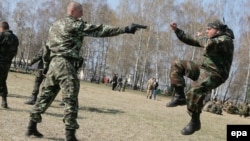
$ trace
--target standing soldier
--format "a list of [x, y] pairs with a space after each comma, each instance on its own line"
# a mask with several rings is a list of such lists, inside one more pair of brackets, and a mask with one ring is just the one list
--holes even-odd
[[147, 82], [147, 98], [151, 99], [153, 94], [154, 84], [154, 82], [155, 78], [150, 78]]
[[46, 73], [45, 79], [43, 83], [41, 96], [37, 102], [32, 110], [30, 115], [30, 119], [26, 134], [28, 136], [34, 135], [35, 137], [40, 137], [44, 136], [37, 130], [37, 123], [40, 123], [42, 120], [41, 114], [44, 113], [53, 101], [61, 88], [62, 92], [62, 95], [65, 105], [63, 121], [65, 125], [66, 134], [66, 141], [76, 141], [75, 131], [80, 127], [77, 122], [78, 108], [78, 96], [80, 84], [77, 74], [77, 69], [81, 67], [82, 63], [82, 59], [79, 54], [81, 49], [84, 36], [101, 37], [115, 36], [121, 34], [126, 33], [130, 33], [134, 34], [139, 27], [133, 24], [124, 28], [117, 27], [113, 27], [101, 24], [102, 25], [93, 25], [87, 23], [81, 19], [83, 13], [82, 4], [75, 2], [70, 2], [67, 8], [67, 14], [69, 15], [53, 23], [49, 30], [48, 37], [46, 44], [48, 50], [45, 50], [43, 55], [44, 65], [44, 73]]
[[[41, 48], [38, 52], [32, 59], [29, 65], [31, 66], [37, 62], [38, 62], [38, 64], [36, 72], [36, 76], [33, 88], [32, 94], [30, 98], [25, 102], [25, 104], [32, 105], [34, 105], [37, 99], [37, 95], [39, 94], [39, 89], [42, 82], [44, 78], [43, 71], [43, 62], [42, 58], [43, 54], [43, 48]], [[44, 44], [45, 46], [45, 43]]]
[[[175, 32], [177, 36], [181, 41], [185, 43], [196, 47], [200, 47], [204, 48], [204, 61], [198, 65], [191, 61], [181, 60], [173, 61], [170, 74], [171, 83], [174, 87], [175, 91], [174, 99], [165, 106], [170, 107], [174, 107], [179, 105], [183, 105], [187, 104], [187, 110], [191, 117], [191, 121], [187, 125], [181, 132], [184, 135], [191, 135], [196, 131], [200, 130], [201, 126], [200, 119], [200, 115], [203, 105], [203, 101], [205, 97], [207, 92], [211, 90], [216, 88], [226, 81], [229, 75], [230, 70], [233, 58], [234, 46], [233, 42], [234, 36], [232, 30], [230, 29], [224, 24], [218, 20], [216, 20], [213, 22], [208, 24], [206, 30], [206, 36], [201, 36], [201, 33], [198, 32], [196, 37], [189, 36], [182, 30], [178, 28], [176, 23], [171, 23], [170, 26]], [[185, 84], [184, 76], [188, 77], [194, 81], [196, 81], [189, 91], [187, 93], [185, 98], [184, 90]]]
[[8, 108], [7, 99], [8, 91], [6, 82], [8, 74], [11, 64], [13, 58], [17, 53], [19, 42], [19, 41], [15, 34], [9, 29], [9, 25], [6, 21], [2, 21], [1, 23], [0, 21], [0, 96], [2, 96], [2, 102], [1, 106], [4, 108]]

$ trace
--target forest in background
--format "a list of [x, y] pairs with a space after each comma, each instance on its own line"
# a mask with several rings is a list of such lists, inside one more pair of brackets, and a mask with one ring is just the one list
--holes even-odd
[[[159, 83], [166, 87], [170, 85], [169, 76], [171, 61], [177, 59], [191, 60], [197, 63], [202, 62], [203, 48], [196, 48], [186, 45], [179, 41], [172, 30], [170, 29], [169, 24], [174, 21], [178, 24], [178, 27], [182, 29], [187, 33], [194, 35], [199, 31], [204, 32], [206, 27], [207, 23], [215, 19], [220, 19], [226, 23], [234, 32], [235, 36], [235, 48], [233, 64], [231, 69], [230, 76], [226, 82], [217, 89], [213, 91], [213, 95], [224, 101], [231, 100], [236, 103], [246, 101], [250, 99], [249, 77], [250, 73], [250, 50], [249, 46], [250, 42], [249, 32], [250, 22], [250, 12], [248, 9], [250, 2], [246, 0], [232, 1], [234, 0], [134, 0], [120, 0], [119, 6], [115, 10], [110, 7], [106, 0], [76, 0], [83, 4], [83, 18], [86, 22], [96, 24], [105, 24], [123, 27], [135, 23], [143, 24], [148, 26], [147, 30], [140, 30], [134, 35], [124, 35], [108, 38], [85, 38], [81, 54], [85, 58], [86, 66], [84, 70], [85, 77], [95, 77], [112, 76], [115, 72], [120, 76], [127, 77], [131, 76], [133, 87], [142, 90], [147, 81], [151, 77], [155, 77], [159, 79]], [[32, 58], [42, 45], [42, 42], [46, 40], [50, 25], [56, 20], [66, 15], [66, 6], [72, 0], [10, 0], [0, 0], [0, 19], [8, 21], [12, 29], [18, 37], [20, 41], [19, 51], [16, 58], [24, 58], [28, 60]], [[190, 84], [189, 79], [186, 84]]]

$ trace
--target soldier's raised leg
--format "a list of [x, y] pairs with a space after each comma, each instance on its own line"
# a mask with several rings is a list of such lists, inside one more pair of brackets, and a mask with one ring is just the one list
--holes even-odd
[[168, 107], [174, 107], [180, 105], [186, 105], [186, 97], [184, 92], [185, 82], [184, 76], [186, 76], [192, 79], [193, 80], [197, 80], [199, 76], [200, 72], [199, 70], [199, 66], [192, 62], [192, 61], [177, 60], [173, 62], [172, 62], [170, 74], [171, 86], [172, 87], [174, 88], [174, 93], [173, 98], [170, 102], [165, 105]]
[[192, 87], [187, 93], [187, 108], [188, 112], [191, 117], [191, 119], [189, 123], [182, 129], [181, 133], [184, 135], [190, 135], [194, 133], [196, 131], [200, 130], [201, 126], [200, 117], [200, 115], [202, 111], [203, 105], [203, 101], [205, 97], [208, 92], [222, 84], [224, 82], [221, 77], [217, 74], [212, 73], [207, 71], [203, 69], [200, 69], [200, 76], [198, 80], [199, 81], [196, 81]]

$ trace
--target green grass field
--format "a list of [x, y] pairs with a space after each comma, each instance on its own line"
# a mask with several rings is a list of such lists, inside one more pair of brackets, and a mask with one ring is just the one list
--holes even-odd
[[[171, 108], [166, 108], [165, 105], [171, 99], [163, 96], [157, 97], [157, 101], [146, 99], [146, 94], [137, 91], [129, 90], [125, 92], [112, 91], [110, 87], [100, 84], [82, 82], [79, 95], [79, 104], [80, 104], [78, 121], [80, 125], [80, 127], [76, 134], [77, 138], [81, 141], [226, 141], [226, 128], [228, 124], [250, 124], [250, 117], [246, 118], [242, 118], [237, 115], [229, 115], [224, 112], [222, 116], [204, 112], [202, 113], [201, 118], [202, 126], [201, 130], [190, 136], [183, 136], [180, 132], [183, 127], [189, 122], [190, 118], [186, 111], [186, 106]], [[44, 138], [39, 139], [34, 137], [28, 138], [24, 136], [29, 119], [29, 112], [33, 107], [24, 103], [30, 95], [33, 87], [34, 76], [25, 74], [14, 73], [10, 72], [8, 79], [9, 96], [8, 99], [9, 109], [4, 109], [0, 108], [0, 141], [46, 141], [50, 140], [55, 141], [63, 141], [65, 136], [64, 133], [64, 125], [62, 121], [63, 113], [63, 107], [59, 106], [61, 99], [61, 93], [59, 93], [55, 100], [45, 114], [42, 115], [43, 119], [42, 123], [38, 124], [38, 130], [44, 134]]]

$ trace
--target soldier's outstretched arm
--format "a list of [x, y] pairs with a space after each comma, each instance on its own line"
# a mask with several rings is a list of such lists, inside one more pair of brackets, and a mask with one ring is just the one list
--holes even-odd
[[85, 35], [85, 36], [100, 37], [104, 37], [115, 36], [120, 34], [127, 33], [133, 34], [139, 29], [141, 28], [146, 30], [147, 26], [136, 24], [131, 24], [130, 26], [122, 27], [115, 27], [108, 25], [102, 25], [104, 24], [99, 25], [85, 24], [84, 30], [83, 31]]
[[185, 32], [177, 27], [177, 24], [174, 22], [173, 21], [170, 25], [170, 26], [175, 33], [178, 38], [178, 39], [187, 44], [190, 45], [198, 47], [204, 47], [205, 43], [207, 40], [207, 38], [195, 37], [188, 34], [185, 34]]

